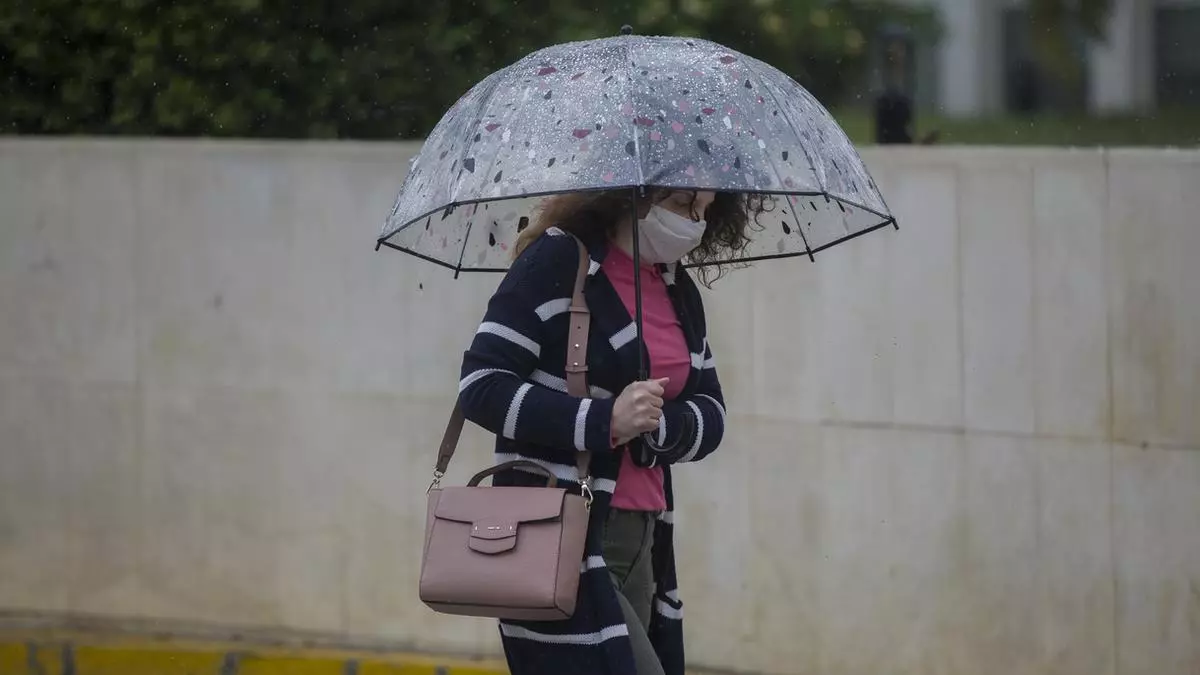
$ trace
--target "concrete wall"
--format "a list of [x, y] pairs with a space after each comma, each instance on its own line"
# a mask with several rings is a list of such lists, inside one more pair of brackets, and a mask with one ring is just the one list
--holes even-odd
[[[730, 434], [721, 453], [680, 473], [679, 554], [691, 659], [705, 665], [782, 673], [1041, 673], [1190, 675], [1200, 670], [1200, 343], [1200, 152], [929, 149], [866, 152], [868, 162], [902, 224], [806, 260], [780, 261], [730, 275], [709, 298], [714, 346], [730, 403]], [[455, 391], [458, 364], [497, 277], [452, 275], [395, 252], [372, 252], [373, 238], [398, 186], [413, 146], [0, 140], [0, 608], [288, 628], [391, 640], [420, 649], [497, 653], [492, 622], [436, 616], [415, 599], [424, 496], [436, 443]], [[472, 430], [450, 476], [458, 482], [488, 461], [486, 437]]]

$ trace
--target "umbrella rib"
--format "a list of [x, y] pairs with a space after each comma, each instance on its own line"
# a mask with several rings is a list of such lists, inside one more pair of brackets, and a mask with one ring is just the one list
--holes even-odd
[[[808, 241], [798, 217], [796, 213], [795, 203], [790, 199], [785, 199], [785, 203], [789, 205], [790, 213], [796, 226], [797, 231], [800, 235], [810, 261], [815, 261], [814, 253]], [[778, 178], [778, 170], [776, 169], [776, 173]]]
[[861, 210], [884, 219], [895, 219], [890, 213], [882, 213], [875, 209], [853, 200], [848, 199], [833, 195], [826, 192], [819, 193], [834, 200]]
[[[693, 269], [721, 265], [748, 263], [796, 257], [805, 255], [805, 252], [798, 251], [792, 253], [772, 254], [730, 259], [709, 261], [701, 263], [690, 263], [681, 266], [687, 269]], [[836, 240], [820, 246], [812, 251], [815, 254], [886, 227], [895, 225], [895, 219], [891, 217], [886, 217], [878, 224], [858, 231]]]
[[462, 270], [462, 264], [468, 244], [470, 235], [473, 228], [474, 220], [474, 213], [472, 219], [467, 222], [467, 231], [464, 236], [464, 239], [460, 254], [455, 270], [454, 277], [456, 280]]
[[[503, 149], [503, 144], [499, 143], [494, 146], [493, 155], [489, 163], [486, 171], [481, 174], [483, 182], [487, 180], [495, 166], [496, 162], [502, 153]], [[497, 78], [485, 100], [485, 105], [481, 107], [479, 116], [479, 123], [486, 119], [486, 113], [490, 108], [493, 103], [493, 93], [499, 86], [499, 78]], [[453, 201], [457, 201], [458, 193], [457, 186], [453, 196]], [[463, 151], [464, 156], [470, 146], [464, 143]]]
[[[815, 261], [814, 254], [805, 234], [803, 228], [795, 211], [795, 204], [789, 199], [785, 199], [785, 203], [789, 205], [792, 218], [796, 226], [796, 230], [800, 235], [810, 261]], [[765, 150], [766, 158], [766, 164], [770, 167], [776, 178], [780, 187], [784, 186], [783, 179], [774, 161], [770, 150]], [[764, 79], [758, 76], [760, 87], [764, 84]], [[773, 93], [769, 92], [778, 107], [778, 102]], [[791, 124], [786, 115], [783, 116], [790, 126]], [[795, 131], [793, 127], [793, 135]]]
[[787, 124], [793, 135], [798, 141], [800, 148], [809, 164], [814, 177], [818, 182], [818, 186], [824, 195], [828, 193], [827, 186], [824, 184], [823, 175], [818, 173], [812, 158], [807, 148], [804, 144], [801, 136], [789, 116], [783, 109], [770, 82], [759, 76], [759, 83], [767, 92]]
[[[572, 187], [560, 189], [465, 200], [447, 203], [433, 209], [423, 212], [387, 237], [379, 237], [379, 239], [386, 239], [422, 219], [451, 207], [458, 208], [467, 205], [568, 194], [594, 192], [617, 191], [633, 187], [643, 187], [647, 189], [662, 189], [688, 191], [722, 191], [723, 187], [711, 185], [687, 185], [648, 183], [644, 185], [630, 184], [584, 188]], [[859, 202], [818, 190], [746, 190], [752, 194], [798, 196], [824, 196], [886, 219], [891, 216]]]
[[[502, 79], [499, 75], [507, 69], [494, 72], [492, 80], [485, 96], [479, 96], [483, 103], [479, 109], [477, 117], [477, 124], [482, 122], [485, 118], [485, 114], [492, 104], [494, 92], [499, 88]], [[471, 144], [464, 141], [458, 162], [460, 170], [470, 150]], [[457, 203], [459, 189], [462, 184], [460, 180], [450, 194], [450, 204]], [[485, 179], [492, 169], [499, 149], [493, 156], [492, 162], [485, 173], [481, 174]], [[465, 137], [470, 138], [469, 132]]]
[[[378, 237], [376, 241], [377, 247], [383, 245], [400, 250], [407, 250], [393, 244], [390, 240], [398, 234], [425, 218], [430, 217], [449, 208], [456, 209], [468, 205], [517, 199], [538, 198], [562, 194], [581, 192], [593, 192], [613, 190], [627, 190], [631, 188], [643, 187], [649, 190], [668, 187], [672, 189], [697, 191], [718, 189], [712, 186], [667, 186], [654, 184], [643, 186], [631, 185], [609, 186], [583, 189], [569, 189], [545, 191], [519, 195], [467, 200], [445, 204], [423, 213], [400, 227], [387, 236]], [[793, 197], [813, 197], [824, 196], [883, 219], [886, 223], [895, 225], [895, 218], [856, 201], [819, 191], [760, 190], [751, 194]], [[821, 245], [811, 251], [815, 255], [831, 245]], [[477, 271], [473, 268], [465, 268], [461, 271]], [[846, 241], [844, 237], [836, 242]], [[446, 265], [453, 270], [454, 265]]]
[[453, 271], [455, 267], [448, 263], [431, 256], [406, 248], [385, 240], [379, 242], [380, 245], [408, 254], [420, 259], [448, 269]]
[[[469, 243], [469, 238], [473, 228], [474, 220], [478, 215], [478, 206], [474, 205], [475, 209], [467, 223], [467, 232], [465, 233], [459, 260], [455, 268], [455, 279], [461, 271], [463, 259]], [[480, 107], [477, 124], [481, 124], [486, 118], [486, 114], [493, 102], [493, 94], [499, 86], [500, 78], [496, 77], [484, 98], [485, 104]], [[502, 151], [504, 145], [500, 144], [496, 146], [486, 172], [481, 175], [483, 181], [487, 181]], [[462, 154], [464, 159], [470, 145], [464, 143]], [[457, 200], [458, 188], [456, 184], [452, 202]], [[460, 163], [464, 160], [460, 159]]]
[[[452, 188], [447, 190], [448, 202], [447, 206], [438, 209], [434, 209], [423, 215], [416, 217], [394, 229], [386, 235], [380, 237], [378, 241], [384, 241], [390, 239], [421, 219], [438, 211], [448, 208], [457, 203], [458, 188], [461, 184], [461, 181]], [[487, 105], [491, 104], [492, 94], [499, 86], [500, 76], [504, 69], [493, 73], [477, 86], [481, 86], [486, 83], [490, 83], [485, 96], [480, 98], [486, 103], [479, 110], [478, 119], [482, 120]], [[457, 164], [461, 167], [470, 149], [470, 144], [464, 143], [457, 159]], [[392, 214], [388, 219], [390, 221], [395, 215], [395, 205]], [[474, 88], [463, 94], [465, 98]], [[420, 149], [416, 157], [420, 157]], [[400, 201], [397, 197], [397, 206]], [[428, 137], [425, 144], [428, 144]]]
[[449, 202], [422, 213], [394, 230], [388, 235], [378, 237], [377, 242], [385, 242], [423, 219], [444, 211], [448, 209], [456, 209], [465, 206], [510, 200], [529, 199], [565, 194], [606, 191], [620, 188], [639, 187], [635, 185], [625, 185], [615, 187], [569, 188], [511, 195], [506, 195]]

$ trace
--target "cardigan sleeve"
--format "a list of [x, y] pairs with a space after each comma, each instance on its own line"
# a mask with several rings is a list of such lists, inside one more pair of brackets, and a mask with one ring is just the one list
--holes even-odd
[[664, 402], [658, 431], [651, 436], [646, 443], [651, 464], [658, 465], [697, 461], [703, 459], [717, 449], [723, 439], [726, 415], [725, 404], [716, 370], [711, 348], [705, 339], [703, 356], [698, 385], [692, 396]]
[[594, 451], [612, 449], [610, 432], [613, 399], [580, 398], [529, 382], [530, 375], [538, 368], [545, 336], [545, 316], [549, 316], [557, 305], [569, 302], [575, 279], [579, 254], [574, 240], [567, 236], [546, 234], [538, 238], [515, 261], [489, 302], [485, 315], [462, 362], [458, 401], [466, 418], [493, 433], [513, 440], [551, 447]]

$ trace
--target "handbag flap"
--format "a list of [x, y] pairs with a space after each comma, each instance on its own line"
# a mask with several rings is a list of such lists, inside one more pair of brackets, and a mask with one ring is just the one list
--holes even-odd
[[449, 487], [441, 489], [433, 515], [438, 519], [467, 523], [520, 523], [555, 520], [561, 517], [565, 501], [566, 490], [562, 488], [532, 487]]

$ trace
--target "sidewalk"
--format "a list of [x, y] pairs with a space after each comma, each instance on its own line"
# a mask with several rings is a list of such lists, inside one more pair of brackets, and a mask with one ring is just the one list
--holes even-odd
[[[182, 631], [170, 622], [134, 622], [130, 626], [105, 629], [105, 622], [76, 621], [56, 624], [53, 619], [14, 620], [0, 612], [0, 675], [510, 675], [502, 658], [480, 659], [404, 651], [368, 644], [341, 648], [322, 636], [281, 636], [248, 630], [238, 633], [235, 640], [208, 638], [211, 633]], [[716, 671], [688, 668], [689, 675], [731, 675], [731, 671]]]
[[406, 653], [382, 653], [264, 647], [240, 643], [221, 644], [144, 638], [109, 638], [88, 634], [66, 635], [24, 635], [0, 632], [0, 675], [508, 675], [502, 661], [475, 661]]

